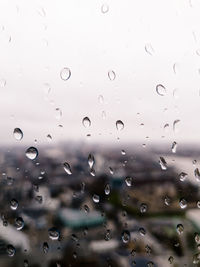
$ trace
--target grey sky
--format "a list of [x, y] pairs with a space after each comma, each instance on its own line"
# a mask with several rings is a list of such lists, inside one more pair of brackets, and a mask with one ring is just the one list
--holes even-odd
[[[71, 139], [78, 140], [86, 140], [86, 134], [91, 133], [91, 140], [98, 141], [110, 140], [115, 141], [118, 135], [124, 141], [139, 141], [143, 144], [147, 142], [145, 137], [149, 136], [149, 142], [156, 141], [198, 142], [200, 134], [199, 118], [200, 104], [199, 92], [200, 86], [200, 36], [199, 23], [200, 1], [183, 1], [179, 0], [167, 1], [116, 0], [100, 1], [91, 0], [29, 1], [6, 1], [0, 1], [0, 59], [0, 79], [6, 79], [6, 85], [0, 88], [0, 138], [1, 142], [9, 143], [16, 142], [13, 138], [12, 134], [14, 127], [20, 127], [24, 133], [23, 143], [32, 143], [36, 138], [40, 142], [47, 142], [46, 135], [51, 134], [54, 142]], [[64, 82], [60, 77], [60, 71], [65, 67], [71, 68], [71, 78]], [[159, 96], [155, 89], [157, 84], [163, 84], [166, 88], [166, 96]], [[90, 117], [92, 124], [89, 130], [82, 126], [82, 119], [86, 116]], [[172, 124], [175, 119], [180, 119], [179, 132], [175, 134], [172, 129]], [[117, 132], [115, 123], [118, 119], [122, 120], [125, 126], [123, 131]], [[116, 74], [116, 80], [110, 81], [108, 77], [108, 70], [113, 70]], [[55, 119], [55, 108], [61, 108], [62, 116], [60, 120]], [[103, 14], [100, 7], [105, 3], [110, 7], [107, 13]], [[151, 56], [145, 50], [146, 44], [151, 44], [153, 51]], [[166, 123], [170, 124], [169, 132], [165, 134], [163, 127]], [[45, 93], [47, 82], [51, 89], [47, 97]], [[104, 104], [98, 102], [99, 94], [104, 96]], [[104, 120], [102, 117], [102, 110], [107, 114]], [[63, 129], [58, 128], [59, 123], [63, 125]], [[174, 88], [178, 91], [173, 96]], [[173, 69], [174, 63], [176, 75]], [[143, 123], [144, 127], [139, 126]]]

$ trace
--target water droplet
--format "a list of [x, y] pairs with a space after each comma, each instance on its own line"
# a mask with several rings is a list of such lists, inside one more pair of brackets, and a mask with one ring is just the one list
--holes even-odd
[[98, 100], [99, 103], [102, 104], [104, 103], [104, 97], [101, 95], [99, 95]]
[[15, 255], [16, 251], [15, 247], [9, 244], [7, 247], [7, 253], [9, 257], [13, 257]]
[[200, 243], [200, 236], [197, 232], [196, 234], [195, 232], [194, 237], [196, 243]]
[[84, 117], [82, 121], [83, 126], [86, 128], [90, 127], [91, 126], [91, 122], [89, 118], [88, 117]]
[[65, 171], [68, 175], [71, 175], [72, 173], [70, 165], [66, 162], [64, 162], [63, 165], [63, 167]]
[[34, 147], [30, 147], [26, 150], [26, 154], [25, 152], [27, 158], [31, 159], [32, 160], [36, 159], [38, 155], [38, 150]]
[[6, 86], [6, 80], [4, 79], [0, 79], [0, 87], [2, 87], [2, 88]]
[[46, 15], [46, 13], [43, 7], [39, 7], [37, 10], [38, 14], [42, 17], [45, 17]]
[[106, 112], [104, 111], [102, 111], [102, 115], [101, 113], [102, 119], [106, 119]]
[[154, 267], [155, 266], [153, 262], [151, 261], [147, 263], [147, 267]]
[[140, 229], [139, 227], [139, 232], [141, 236], [144, 236], [146, 233], [145, 229], [141, 227]]
[[24, 267], [29, 267], [29, 265], [28, 260], [24, 260]]
[[200, 261], [200, 253], [196, 253], [193, 257], [193, 264], [198, 264]]
[[100, 197], [96, 194], [93, 195], [93, 200], [95, 203], [99, 203], [100, 199]]
[[176, 228], [176, 229], [178, 233], [178, 234], [182, 234], [184, 230], [184, 228], [182, 224], [178, 224]]
[[88, 164], [91, 170], [93, 167], [95, 162], [94, 157], [92, 154], [89, 154], [88, 159]]
[[178, 63], [174, 63], [173, 66], [174, 75], [175, 74], [177, 74], [180, 68], [179, 64]]
[[178, 89], [174, 89], [173, 92], [173, 96], [176, 100], [177, 99], [179, 98]]
[[19, 217], [15, 219], [15, 224], [14, 224], [17, 230], [19, 230], [23, 229], [24, 225], [24, 221], [23, 218]]
[[181, 199], [180, 200], [179, 204], [181, 208], [181, 209], [185, 209], [187, 206], [187, 201], [183, 198]]
[[177, 147], [177, 143], [174, 141], [172, 144], [171, 151], [172, 149], [172, 153], [176, 153]]
[[47, 242], [44, 242], [43, 245], [42, 249], [43, 247], [43, 251], [45, 254], [48, 253], [49, 249], [49, 246]]
[[18, 204], [19, 205], [17, 200], [16, 199], [12, 199], [10, 202], [10, 207], [12, 210], [16, 210], [18, 208]]
[[105, 238], [103, 238], [107, 241], [109, 241], [111, 238], [111, 233], [109, 229], [106, 231]]
[[174, 121], [173, 124], [173, 130], [175, 133], [178, 132], [178, 125], [180, 122], [180, 120], [178, 119]]
[[132, 177], [126, 177], [125, 180], [127, 186], [130, 187], [132, 184]]
[[130, 239], [130, 232], [128, 230], [124, 230], [122, 233], [122, 240], [124, 243], [128, 243]]
[[164, 126], [164, 131], [167, 132], [169, 131], [169, 124], [167, 122]]
[[50, 143], [52, 141], [52, 137], [49, 133], [47, 136], [47, 139]]
[[168, 259], [169, 263], [172, 264], [174, 260], [173, 256], [170, 256]]
[[85, 212], [88, 213], [90, 212], [90, 207], [89, 209], [88, 205], [84, 205], [83, 207]]
[[156, 87], [156, 90], [157, 94], [161, 96], [165, 96], [166, 94], [166, 89], [162, 84], [158, 84]]
[[140, 205], [140, 212], [142, 213], [146, 213], [147, 211], [147, 204], [143, 203]]
[[43, 198], [42, 196], [38, 195], [35, 197], [35, 200], [40, 204], [42, 204]]
[[108, 78], [109, 76], [110, 81], [114, 81], [116, 77], [116, 75], [114, 71], [112, 70], [111, 69], [108, 73]]
[[93, 175], [93, 178], [96, 174], [96, 173], [94, 169], [90, 169], [90, 173], [92, 177]]
[[154, 54], [154, 50], [151, 44], [149, 43], [148, 42], [145, 46], [145, 50], [149, 55], [153, 55]]
[[159, 163], [161, 167], [162, 170], [167, 170], [167, 164], [164, 158], [162, 157], [160, 157]]
[[171, 203], [171, 199], [167, 196], [166, 196], [164, 201], [165, 203], [165, 205], [169, 206]]
[[188, 176], [188, 174], [184, 172], [181, 172], [178, 176], [180, 180], [181, 181], [185, 181], [185, 180]]
[[200, 172], [198, 168], [197, 168], [194, 170], [194, 174], [197, 181], [200, 182]]
[[124, 129], [124, 124], [121, 120], [117, 120], [116, 123], [116, 127], [118, 131], [120, 131]]
[[110, 189], [110, 185], [108, 183], [105, 187], [105, 194], [108, 195], [109, 195], [111, 190]]
[[123, 155], [127, 155], [126, 154], [125, 150], [121, 150], [121, 154]]
[[108, 12], [109, 10], [109, 6], [107, 4], [103, 4], [101, 7], [101, 12], [104, 14]]
[[200, 208], [200, 201], [197, 201], [197, 208]]
[[62, 112], [60, 108], [56, 108], [55, 111], [55, 118], [58, 120], [60, 120], [62, 116]]
[[49, 229], [48, 232], [49, 238], [52, 240], [58, 240], [58, 239], [60, 235], [59, 231], [54, 227], [53, 227]]
[[23, 137], [23, 133], [20, 128], [15, 128], [13, 132], [13, 135], [16, 140], [21, 140]]
[[62, 80], [66, 81], [70, 78], [71, 74], [71, 72], [69, 68], [63, 68], [60, 73], [60, 76]]

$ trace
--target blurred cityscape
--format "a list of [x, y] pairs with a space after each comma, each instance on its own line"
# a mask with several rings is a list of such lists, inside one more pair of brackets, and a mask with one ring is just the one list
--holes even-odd
[[198, 157], [198, 150], [187, 148], [176, 153], [176, 143], [172, 147], [172, 151], [166, 153], [166, 149], [158, 147], [154, 150], [144, 149], [142, 153], [138, 151], [131, 145], [126, 145], [123, 150], [118, 146], [75, 144], [71, 143], [50, 147], [30, 148], [12, 147], [12, 149], [1, 148], [0, 155], [0, 171], [1, 175], [0, 184], [0, 208], [1, 212], [0, 225], [0, 266], [13, 267], [58, 267], [81, 266], [101, 267], [106, 266], [122, 267], [137, 266], [200, 266], [200, 192], [199, 188], [200, 176]]

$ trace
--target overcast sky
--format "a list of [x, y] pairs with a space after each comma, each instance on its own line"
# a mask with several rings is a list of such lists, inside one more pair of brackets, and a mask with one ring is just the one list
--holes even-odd
[[[162, 1], [158, 0], [110, 0], [104, 1], [90, 0], [28, 1], [0, 0], [0, 142], [7, 143], [17, 143], [12, 134], [15, 127], [19, 127], [24, 133], [24, 139], [19, 142], [32, 144], [35, 139], [42, 143], [48, 142], [46, 136], [50, 134], [54, 143], [64, 140], [86, 140], [86, 134], [91, 134], [91, 141], [115, 141], [119, 135], [121, 141], [138, 141], [142, 143], [156, 142], [200, 142], [200, 98], [199, 94], [200, 86], [200, 77], [199, 73], [200, 65], [200, 0], [187, 1], [181, 0]], [[66, 82], [60, 78], [60, 71], [64, 68], [70, 68], [71, 76]], [[164, 96], [157, 94], [156, 89], [157, 84], [161, 84], [167, 89]], [[91, 121], [91, 128], [83, 128], [82, 120], [86, 115]], [[124, 127], [123, 131], [117, 131], [115, 124], [118, 119], [124, 121]], [[173, 131], [173, 124], [174, 120], [180, 120], [177, 133]], [[110, 70], [114, 71], [116, 75], [115, 79], [111, 81], [107, 75]], [[56, 118], [56, 107], [63, 111], [60, 119]], [[166, 123], [170, 124], [168, 132], [163, 129]], [[104, 102], [98, 100], [100, 95], [104, 97]], [[105, 14], [101, 10], [109, 9]], [[63, 124], [63, 128], [57, 126]], [[49, 87], [51, 92], [47, 93]]]

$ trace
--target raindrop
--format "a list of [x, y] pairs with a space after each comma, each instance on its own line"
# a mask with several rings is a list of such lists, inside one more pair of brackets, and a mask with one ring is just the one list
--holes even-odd
[[159, 163], [161, 167], [162, 170], [167, 170], [167, 164], [164, 158], [162, 157], [160, 157]]
[[60, 235], [59, 231], [54, 227], [53, 227], [49, 229], [48, 232], [49, 238], [52, 240], [58, 240], [58, 239]]
[[168, 259], [169, 263], [172, 264], [174, 260], [173, 256], [170, 256]]
[[24, 267], [28, 267], [29, 266], [28, 261], [29, 260], [24, 260]]
[[89, 118], [88, 117], [84, 117], [82, 121], [83, 126], [86, 128], [90, 127], [91, 126], [91, 122]]
[[114, 81], [116, 77], [116, 75], [114, 71], [112, 70], [111, 69], [108, 73], [108, 78], [109, 76], [110, 81]]
[[147, 204], [143, 203], [140, 205], [140, 212], [142, 213], [146, 213], [147, 209]]
[[23, 229], [24, 225], [24, 220], [20, 217], [19, 217], [15, 219], [15, 224], [14, 224], [17, 230], [19, 230]]
[[174, 121], [173, 124], [173, 130], [174, 132], [178, 132], [178, 125], [180, 122], [180, 120], [178, 119]]
[[110, 185], [108, 183], [105, 187], [105, 194], [108, 195], [109, 195], [111, 190], [110, 189]]
[[3, 87], [1, 88], [5, 87], [6, 83], [6, 80], [4, 79], [0, 79], [0, 87]]
[[165, 96], [166, 94], [166, 89], [162, 84], [158, 84], [156, 87], [156, 90], [157, 94], [161, 96]]
[[47, 136], [47, 139], [50, 143], [52, 141], [52, 137], [49, 133]]
[[94, 157], [92, 154], [89, 154], [88, 159], [88, 164], [91, 170], [93, 167], [95, 162]]
[[44, 242], [43, 245], [42, 249], [43, 247], [43, 251], [45, 254], [48, 253], [49, 249], [49, 246], [47, 242]]
[[10, 207], [12, 210], [16, 210], [18, 208], [18, 204], [19, 205], [17, 200], [16, 199], [12, 199], [10, 202]]
[[124, 129], [124, 124], [121, 120], [117, 120], [116, 123], [116, 127], [118, 131], [120, 131]]
[[7, 253], [9, 257], [13, 257], [15, 255], [16, 251], [15, 247], [9, 244], [7, 247]]
[[72, 173], [70, 165], [66, 162], [64, 164], [63, 162], [63, 167], [65, 171], [68, 175], [71, 175]]
[[141, 236], [144, 236], [146, 234], [146, 230], [143, 228], [139, 228], [139, 232]]
[[197, 168], [194, 170], [194, 174], [197, 181], [200, 182], [200, 172], [198, 168]]
[[21, 140], [23, 137], [23, 133], [20, 128], [15, 128], [13, 132], [13, 135], [16, 140]]
[[107, 4], [103, 4], [101, 7], [101, 12], [104, 14], [108, 12], [109, 10], [109, 6]]
[[104, 103], [104, 97], [101, 95], [99, 95], [98, 100], [99, 103], [102, 104]]
[[164, 131], [167, 132], [169, 131], [169, 124], [167, 122], [164, 126]]
[[132, 184], [132, 177], [126, 177], [125, 180], [127, 186], [130, 187]]
[[40, 205], [41, 203], [42, 205], [43, 197], [39, 195], [35, 197], [35, 199]]
[[174, 63], [173, 66], [174, 75], [175, 74], [179, 73], [178, 72], [180, 67], [178, 63]]
[[85, 204], [83, 207], [85, 212], [88, 213], [90, 212], [90, 207], [89, 209], [88, 205]]
[[109, 171], [112, 176], [114, 172], [113, 168], [109, 167]]
[[123, 155], [127, 155], [126, 154], [125, 150], [121, 150], [121, 154]]
[[151, 44], [149, 43], [148, 42], [145, 46], [145, 50], [149, 55], [153, 55], [154, 54], [154, 50]]
[[177, 99], [179, 98], [178, 89], [174, 89], [173, 92], [173, 96], [176, 100]]
[[153, 262], [151, 261], [147, 263], [147, 267], [154, 267], [155, 266]]
[[60, 76], [62, 80], [66, 81], [70, 78], [71, 74], [71, 72], [69, 68], [63, 68], [60, 72]]
[[200, 243], [200, 236], [197, 232], [196, 234], [195, 232], [194, 237], [196, 243]]
[[193, 264], [198, 264], [200, 261], [200, 253], [196, 253], [193, 257]]
[[200, 208], [200, 201], [197, 201], [197, 208]]
[[109, 241], [111, 238], [111, 234], [109, 228], [106, 232], [104, 240], [105, 239], [107, 241]]
[[93, 195], [93, 200], [95, 203], [99, 203], [100, 199], [100, 197], [96, 194]]
[[60, 108], [56, 108], [55, 111], [55, 118], [58, 120], [60, 120], [62, 116], [62, 112]]
[[172, 149], [172, 153], [176, 153], [177, 147], [177, 142], [174, 141], [172, 144], [171, 151]]
[[104, 111], [102, 111], [102, 115], [101, 113], [102, 119], [106, 119], [106, 112]]
[[178, 234], [182, 234], [184, 230], [184, 228], [182, 224], [178, 224], [176, 228], [176, 229], [178, 233]]
[[128, 230], [124, 230], [122, 233], [122, 239], [123, 243], [128, 243], [130, 239], [130, 232]]
[[171, 203], [171, 199], [167, 196], [166, 196], [164, 201], [165, 205], [169, 206]]
[[181, 209], [185, 209], [187, 206], [187, 201], [183, 198], [181, 199], [180, 200], [179, 204], [181, 208]]
[[95, 170], [93, 169], [91, 169], [90, 172], [91, 176], [93, 176], [93, 178], [96, 174]]
[[188, 176], [188, 174], [184, 172], [181, 172], [178, 176], [180, 180], [181, 181], [185, 181], [185, 180]]
[[38, 150], [34, 147], [30, 147], [26, 150], [26, 154], [25, 152], [27, 158], [31, 159], [32, 160], [36, 159], [38, 155]]

